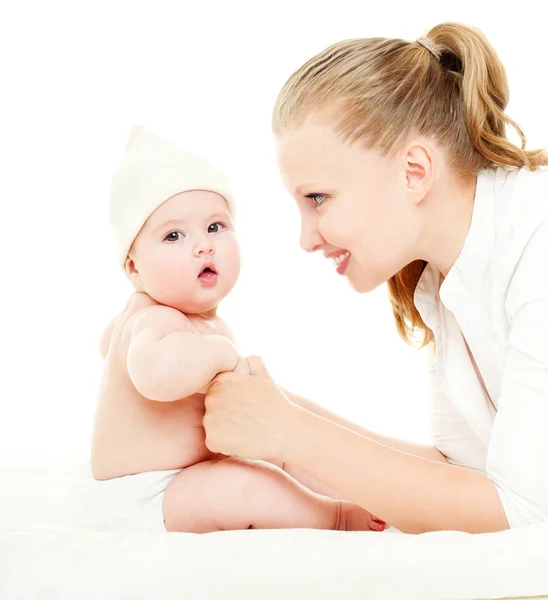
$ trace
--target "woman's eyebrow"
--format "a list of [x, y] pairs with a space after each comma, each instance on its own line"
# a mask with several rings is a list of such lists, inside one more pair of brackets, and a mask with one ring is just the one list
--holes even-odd
[[319, 189], [321, 187], [319, 184], [315, 183], [305, 183], [307, 184], [302, 184], [296, 187], [294, 191], [295, 196], [296, 195], [300, 195], [301, 194], [303, 189], [306, 188], [312, 189], [317, 188]]

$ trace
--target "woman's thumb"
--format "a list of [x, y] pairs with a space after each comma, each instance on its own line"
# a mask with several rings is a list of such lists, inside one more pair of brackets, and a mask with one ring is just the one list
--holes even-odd
[[260, 378], [271, 379], [271, 377], [266, 368], [262, 359], [258, 356], [250, 356], [246, 358], [252, 377], [253, 376]]

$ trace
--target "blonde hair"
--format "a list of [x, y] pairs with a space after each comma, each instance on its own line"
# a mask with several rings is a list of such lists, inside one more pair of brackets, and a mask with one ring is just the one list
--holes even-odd
[[[313, 111], [320, 111], [330, 117], [342, 139], [362, 143], [366, 148], [380, 151], [388, 157], [411, 133], [431, 138], [445, 151], [449, 165], [459, 177], [466, 178], [486, 168], [513, 168], [526, 167], [533, 170], [542, 165], [548, 165], [548, 153], [543, 150], [525, 150], [526, 138], [519, 125], [504, 113], [509, 99], [509, 92], [506, 72], [497, 54], [481, 31], [465, 25], [450, 22], [435, 26], [426, 34], [437, 54], [418, 41], [386, 38], [353, 39], [334, 44], [308, 61], [291, 76], [282, 88], [274, 107], [272, 124], [275, 135], [297, 126]], [[416, 342], [415, 329], [423, 333], [422, 346], [433, 341], [433, 333], [424, 323], [414, 304], [414, 292], [419, 279], [427, 265], [426, 261], [416, 260], [402, 269], [388, 281], [389, 295], [399, 335], [408, 343]], [[521, 147], [515, 145], [506, 138], [506, 126], [512, 127], [520, 137]]]

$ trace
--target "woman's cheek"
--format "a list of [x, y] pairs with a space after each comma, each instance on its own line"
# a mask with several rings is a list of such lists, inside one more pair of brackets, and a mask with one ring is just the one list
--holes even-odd
[[337, 240], [341, 238], [341, 232], [337, 228], [333, 218], [333, 212], [328, 210], [328, 207], [323, 207], [318, 210], [317, 225], [317, 229], [323, 239], [324, 239], [331, 245], [338, 247], [338, 243]]
[[319, 220], [319, 230], [323, 238], [332, 245], [338, 248], [353, 251], [351, 250], [355, 236], [354, 231], [356, 224], [352, 222], [352, 219], [348, 219], [346, 214], [342, 207], [334, 207], [326, 206], [321, 213]]

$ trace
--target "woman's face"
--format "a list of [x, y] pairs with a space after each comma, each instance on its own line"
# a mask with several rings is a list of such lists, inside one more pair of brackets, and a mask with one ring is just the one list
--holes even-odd
[[320, 250], [329, 258], [335, 257], [335, 262], [343, 261], [336, 270], [346, 277], [357, 291], [366, 292], [374, 289], [416, 258], [414, 250], [420, 235], [420, 203], [413, 185], [413, 166], [405, 153], [389, 159], [373, 151], [368, 151], [358, 144], [343, 143], [329, 125], [309, 119], [297, 129], [285, 132], [276, 138], [277, 159], [284, 183], [297, 202], [301, 216], [301, 247], [308, 252]]

